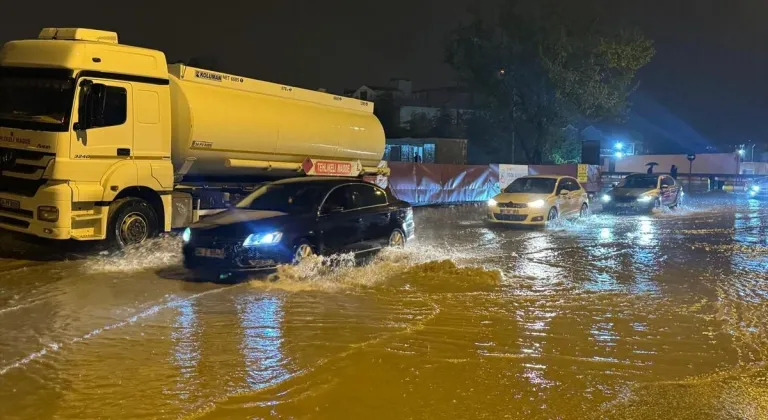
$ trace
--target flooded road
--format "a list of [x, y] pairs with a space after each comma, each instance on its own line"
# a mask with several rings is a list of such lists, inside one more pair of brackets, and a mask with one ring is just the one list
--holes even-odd
[[314, 262], [281, 270], [276, 279], [224, 284], [191, 282], [180, 264], [180, 240], [168, 237], [117, 256], [103, 255], [58, 257], [3, 240], [0, 264], [0, 419], [168, 418], [201, 419], [318, 418], [412, 419], [437, 418], [476, 419], [768, 419], [768, 273], [768, 204], [724, 198], [692, 200], [686, 209], [647, 216], [596, 215], [543, 230], [490, 229], [482, 223], [484, 208], [421, 209], [416, 211], [418, 241], [401, 251], [387, 251], [366, 267], [326, 269]]

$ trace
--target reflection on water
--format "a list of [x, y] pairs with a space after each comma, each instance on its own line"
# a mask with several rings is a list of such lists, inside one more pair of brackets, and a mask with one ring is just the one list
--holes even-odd
[[173, 363], [179, 368], [179, 372], [176, 389], [179, 397], [185, 400], [195, 393], [196, 379], [198, 375], [198, 366], [200, 359], [200, 339], [199, 334], [200, 328], [195, 311], [194, 302], [188, 301], [183, 301], [175, 307], [178, 313], [174, 327], [175, 331], [171, 334], [174, 344], [172, 355]]
[[290, 376], [285, 370], [284, 366], [289, 362], [286, 356], [281, 352], [282, 336], [282, 323], [283, 315], [281, 298], [273, 296], [260, 297], [251, 295], [238, 298], [237, 307], [243, 331], [243, 340], [241, 348], [244, 359], [248, 387], [252, 390], [257, 390], [275, 385]]
[[[298, 267], [285, 267], [273, 278], [226, 286], [186, 282], [177, 255], [178, 238], [165, 238], [119, 255], [99, 255], [82, 261], [53, 263], [19, 271], [0, 291], [0, 418], [360, 418], [693, 419], [768, 418], [768, 382], [763, 367], [768, 355], [768, 286], [766, 239], [768, 212], [761, 202], [698, 202], [681, 211], [629, 216], [598, 215], [540, 230], [493, 229], [482, 224], [483, 208], [422, 209], [416, 212], [419, 239], [404, 250], [383, 251], [370, 265], [329, 267], [318, 260]], [[156, 270], [177, 272], [172, 280]]]

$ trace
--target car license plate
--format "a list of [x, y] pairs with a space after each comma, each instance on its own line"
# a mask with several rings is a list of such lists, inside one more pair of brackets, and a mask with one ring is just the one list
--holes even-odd
[[519, 215], [520, 211], [516, 209], [501, 209], [501, 213], [503, 214], [518, 215]]
[[19, 209], [20, 207], [20, 202], [16, 200], [6, 199], [0, 198], [0, 207], [12, 209]]
[[222, 249], [195, 248], [195, 254], [198, 256], [223, 259], [225, 256], [224, 250]]

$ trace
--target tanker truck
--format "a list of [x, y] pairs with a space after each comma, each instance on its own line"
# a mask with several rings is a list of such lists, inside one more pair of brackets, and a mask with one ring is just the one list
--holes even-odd
[[383, 129], [369, 102], [175, 64], [169, 65], [161, 51], [119, 44], [117, 33], [83, 28], [46, 28], [34, 39], [7, 42], [0, 51], [0, 229], [51, 240], [108, 241], [120, 247], [191, 224], [207, 214], [223, 210], [263, 182], [285, 177], [321, 176], [386, 177], [388, 170], [381, 162], [385, 142]]

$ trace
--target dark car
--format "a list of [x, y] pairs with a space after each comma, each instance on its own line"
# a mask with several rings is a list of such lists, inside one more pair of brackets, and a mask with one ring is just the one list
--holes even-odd
[[389, 246], [402, 247], [414, 234], [413, 212], [409, 204], [397, 199], [379, 187], [357, 179], [339, 178], [311, 178], [307, 177], [282, 180], [262, 185], [233, 208], [209, 217], [189, 227], [183, 234], [184, 244], [183, 250], [185, 266], [190, 270], [221, 273], [271, 269], [278, 265], [294, 263], [314, 254], [325, 255], [340, 253], [365, 253]]
[[633, 174], [624, 178], [613, 188], [600, 197], [605, 211], [626, 210], [639, 210], [650, 211], [656, 208], [666, 207], [674, 208], [682, 204], [683, 192], [681, 185], [669, 175], [647, 174]]
[[751, 180], [747, 182], [746, 187], [747, 197], [754, 199], [763, 199], [768, 198], [768, 178], [763, 177]]

